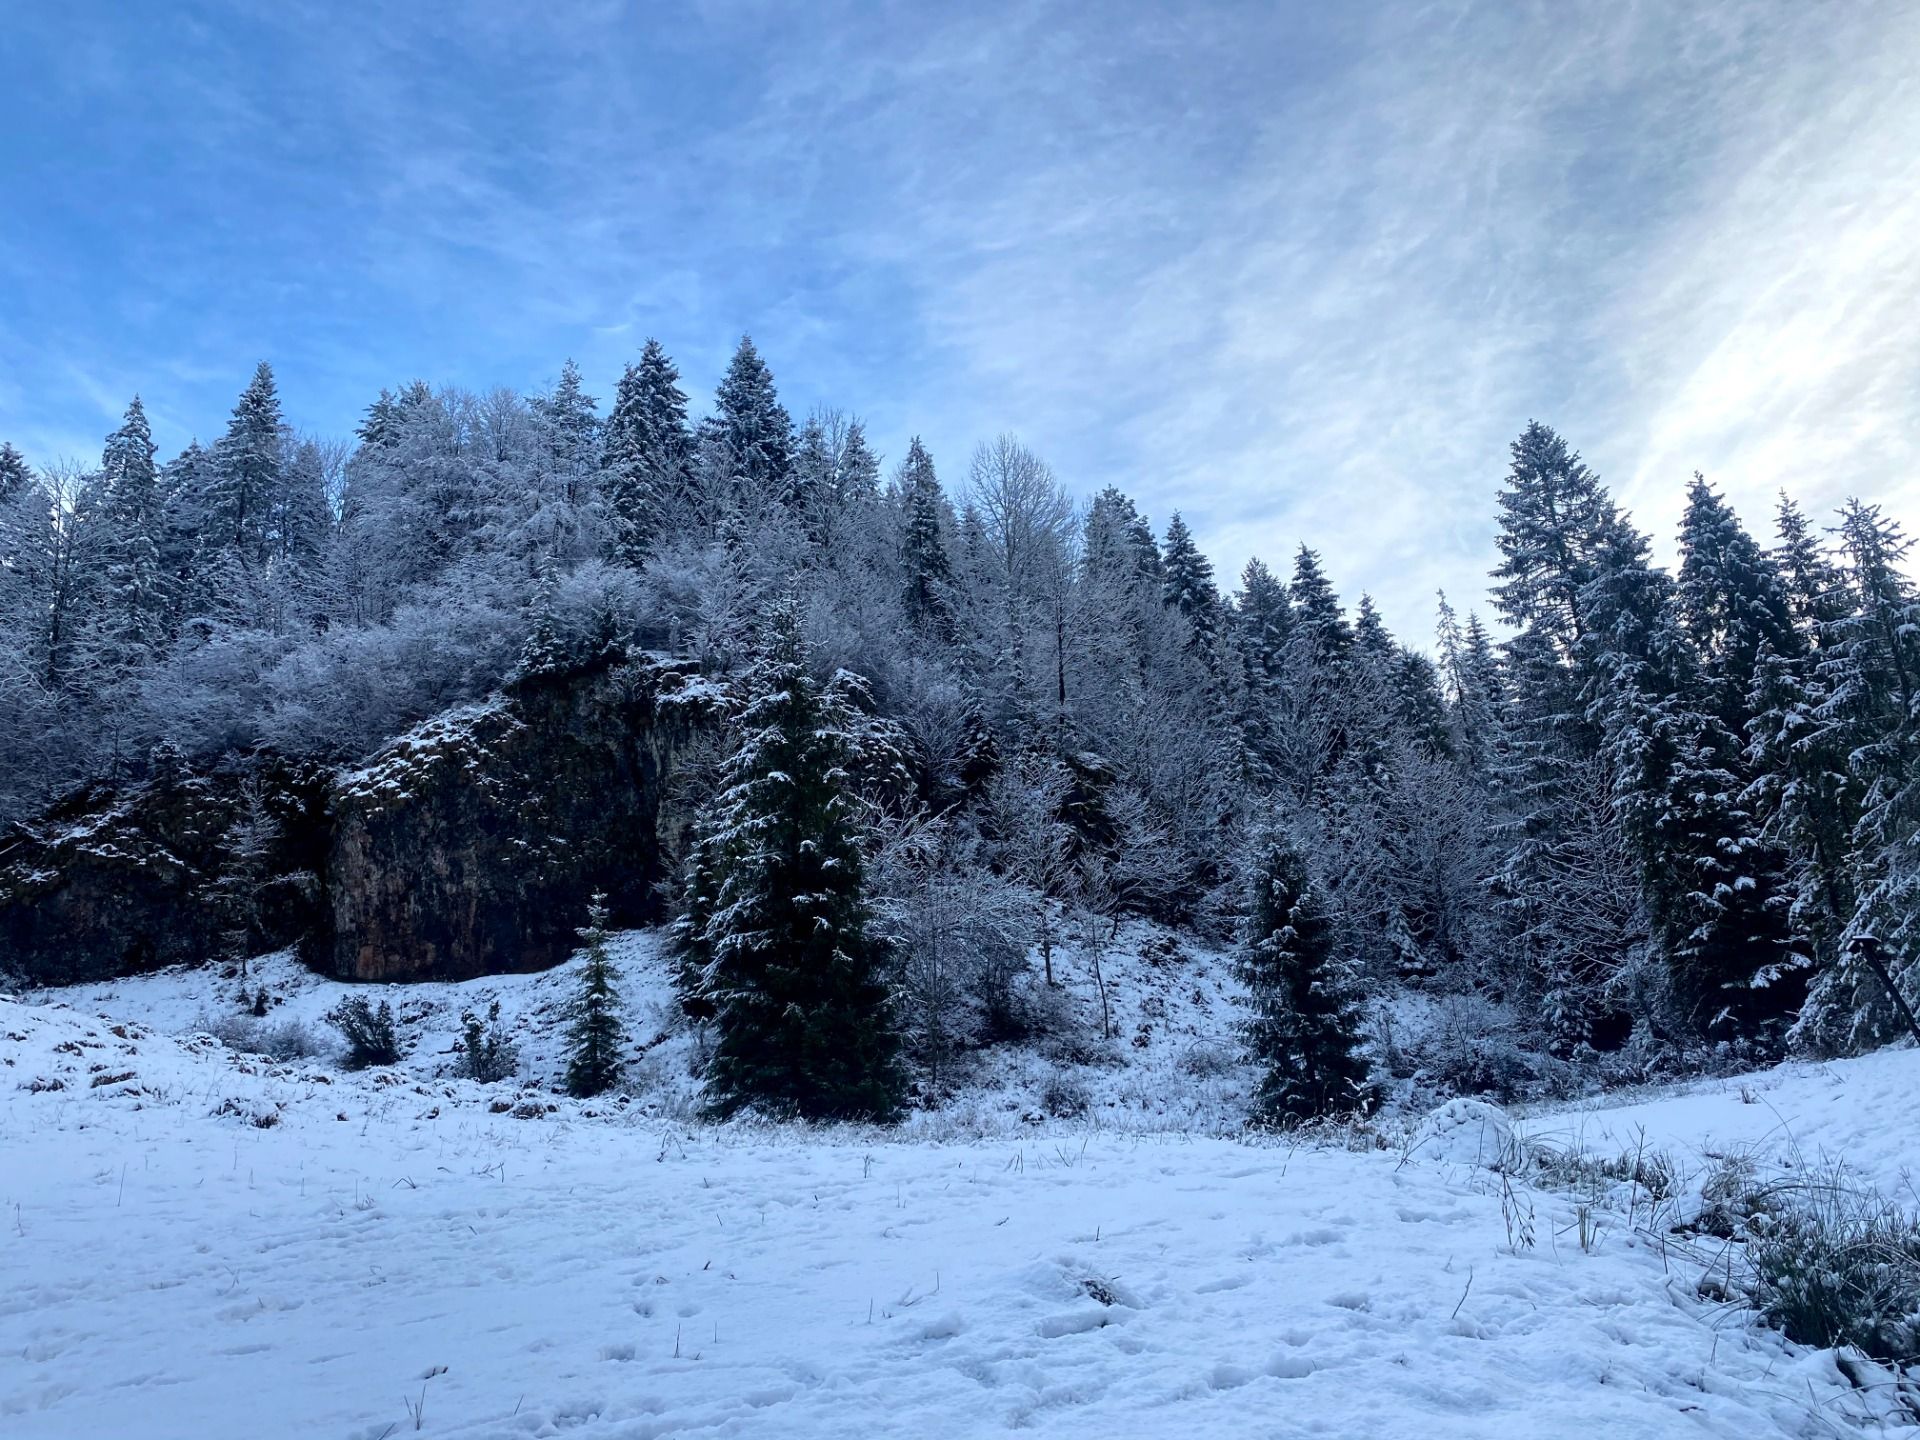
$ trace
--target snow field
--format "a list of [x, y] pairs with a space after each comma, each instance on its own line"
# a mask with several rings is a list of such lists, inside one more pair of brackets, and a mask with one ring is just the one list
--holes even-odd
[[[1847, 1386], [1829, 1353], [1798, 1351], [1739, 1312], [1694, 1297], [1696, 1273], [1617, 1220], [1588, 1254], [1572, 1234], [1574, 1196], [1513, 1186], [1452, 1143], [1349, 1150], [1016, 1122], [1005, 1134], [961, 1141], [745, 1126], [705, 1128], [639, 1105], [596, 1115], [568, 1102], [493, 1113], [518, 1094], [401, 1071], [343, 1075], [322, 1064], [271, 1065], [73, 1008], [0, 1004], [0, 1434], [34, 1437], [579, 1437], [1052, 1434], [1262, 1436], [1794, 1436], [1850, 1433], [1876, 1400]], [[1785, 1120], [1797, 1147], [1862, 1146], [1883, 1177], [1910, 1163], [1919, 1138], [1885, 1104], [1916, 1080], [1916, 1055], [1898, 1052], [1828, 1067], [1787, 1067], [1758, 1078], [1764, 1106], [1730, 1086], [1522, 1118], [1521, 1133], [1650, 1136], [1669, 1147], [1765, 1142]], [[187, 1003], [161, 978], [116, 986], [119, 1008], [169, 1017]]]

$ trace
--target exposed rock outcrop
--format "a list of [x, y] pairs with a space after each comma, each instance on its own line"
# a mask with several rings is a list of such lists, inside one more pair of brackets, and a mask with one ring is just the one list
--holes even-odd
[[687, 816], [674, 782], [685, 760], [717, 735], [725, 691], [671, 662], [641, 657], [523, 681], [505, 693], [445, 712], [388, 744], [364, 764], [340, 772], [257, 757], [242, 771], [196, 774], [173, 768], [144, 784], [86, 789], [0, 839], [0, 973], [34, 984], [92, 980], [297, 944], [307, 963], [347, 980], [455, 979], [550, 966], [572, 952], [590, 895], [603, 890], [617, 924], [655, 919]]
[[477, 704], [447, 712], [388, 745], [366, 764], [337, 777], [327, 805], [333, 826], [325, 874], [331, 926], [323, 964], [340, 978], [362, 980], [451, 979], [548, 967], [572, 952], [590, 894], [604, 890], [617, 922], [636, 923], [655, 918], [683, 819], [669, 793], [675, 766], [690, 743], [713, 731], [721, 692], [679, 667], [643, 659], [570, 676], [536, 680]]
[[28, 824], [0, 836], [0, 973], [37, 984], [95, 980], [289, 945], [321, 924], [319, 868], [324, 853], [324, 771], [264, 761], [203, 775], [169, 765], [148, 782], [120, 787], [97, 785], [75, 792]]

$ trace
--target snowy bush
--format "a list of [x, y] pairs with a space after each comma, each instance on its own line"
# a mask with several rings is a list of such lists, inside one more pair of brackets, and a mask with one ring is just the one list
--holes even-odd
[[1076, 1076], [1064, 1069], [1055, 1069], [1048, 1076], [1042, 1087], [1039, 1099], [1040, 1108], [1048, 1115], [1057, 1118], [1074, 1118], [1085, 1114], [1091, 1106], [1091, 1095], [1085, 1084]]
[[1196, 1078], [1209, 1079], [1225, 1075], [1234, 1068], [1236, 1057], [1226, 1046], [1202, 1039], [1195, 1041], [1182, 1052], [1178, 1062], [1181, 1072]]
[[347, 1065], [355, 1069], [395, 1064], [401, 1057], [391, 1004], [383, 1000], [376, 1009], [362, 996], [355, 995], [342, 1000], [325, 1015], [326, 1021], [340, 1032], [347, 1045]]
[[280, 1061], [305, 1059], [320, 1054], [325, 1047], [306, 1025], [294, 1019], [270, 1024], [264, 1023], [251, 1012], [210, 1017], [203, 1016], [196, 1021], [194, 1029], [213, 1036], [229, 1049], [243, 1053], [261, 1055]]
[[519, 1059], [518, 1051], [500, 1020], [500, 1006], [497, 999], [491, 1003], [485, 1021], [470, 1012], [462, 1013], [463, 1039], [461, 1054], [456, 1066], [456, 1073], [484, 1084], [491, 1084], [517, 1074]]
[[1876, 1194], [1854, 1188], [1832, 1174], [1777, 1196], [1776, 1209], [1755, 1215], [1747, 1227], [1753, 1301], [1766, 1319], [1798, 1343], [1825, 1348], [1850, 1345], [1877, 1359], [1904, 1364], [1920, 1352], [1920, 1219]]
[[1514, 1017], [1509, 1011], [1474, 995], [1447, 996], [1437, 1004], [1430, 1027], [1404, 1040], [1398, 1057], [1419, 1086], [1439, 1095], [1485, 1095], [1503, 1104], [1555, 1092], [1565, 1068], [1543, 1053], [1524, 1047], [1516, 1036]]

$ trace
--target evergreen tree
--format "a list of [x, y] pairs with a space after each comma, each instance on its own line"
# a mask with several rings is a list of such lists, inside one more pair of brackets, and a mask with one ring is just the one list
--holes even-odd
[[1776, 512], [1778, 543], [1772, 553], [1797, 628], [1809, 645], [1819, 643], [1823, 630], [1849, 614], [1845, 581], [1796, 503], [1782, 492]]
[[1744, 735], [1751, 717], [1748, 704], [1758, 656], [1763, 645], [1776, 655], [1794, 655], [1800, 646], [1787, 594], [1775, 565], [1745, 531], [1724, 501], [1697, 472], [1692, 480], [1680, 535], [1681, 560], [1675, 595], [1681, 627], [1701, 661], [1706, 704], [1731, 734]]
[[268, 557], [274, 506], [281, 490], [281, 464], [284, 439], [281, 411], [271, 366], [263, 360], [235, 407], [226, 432], [214, 449], [211, 527], [215, 543], [231, 548], [245, 564], [259, 564]]
[[515, 668], [516, 676], [535, 677], [560, 673], [567, 668], [569, 658], [566, 644], [560, 633], [556, 609], [557, 573], [551, 563], [544, 563], [527, 606], [527, 632], [519, 653]]
[[6, 506], [24, 492], [32, 479], [32, 472], [22, 453], [10, 443], [0, 443], [0, 507]]
[[1255, 854], [1239, 970], [1254, 1011], [1245, 1031], [1253, 1056], [1268, 1069], [1256, 1092], [1256, 1112], [1271, 1122], [1297, 1122], [1362, 1108], [1369, 1102], [1368, 1069], [1361, 1052], [1361, 1008], [1352, 977], [1334, 950], [1335, 926], [1323, 894], [1309, 876], [1298, 849], [1277, 834], [1261, 840]]
[[617, 390], [614, 407], [606, 425], [602, 457], [603, 489], [612, 527], [614, 557], [635, 567], [643, 561], [662, 524], [663, 514], [674, 513], [685, 503], [692, 453], [685, 394], [680, 390], [678, 371], [657, 340], [649, 338], [637, 365], [628, 365]]
[[579, 991], [570, 1008], [565, 1086], [570, 1095], [583, 1098], [600, 1094], [617, 1082], [622, 1066], [620, 1051], [625, 1041], [625, 1029], [619, 1013], [618, 976], [606, 947], [608, 911], [603, 894], [595, 893], [589, 905], [588, 924], [577, 931], [586, 953]]
[[1169, 523], [1162, 556], [1163, 566], [1162, 597], [1165, 603], [1179, 612], [1192, 627], [1193, 643], [1202, 653], [1210, 652], [1218, 635], [1220, 603], [1211, 564], [1200, 551], [1181, 515], [1175, 511]]
[[953, 573], [943, 533], [948, 522], [947, 507], [931, 458], [916, 435], [911, 441], [899, 475], [898, 488], [904, 516], [903, 563], [906, 579], [903, 601], [908, 622], [917, 632], [942, 639], [951, 639], [954, 616], [952, 603]]
[[1494, 589], [1495, 606], [1517, 628], [1537, 627], [1563, 658], [1570, 658], [1580, 631], [1580, 593], [1594, 575], [1594, 560], [1613, 527], [1614, 506], [1598, 479], [1554, 431], [1533, 421], [1511, 447], [1511, 467], [1498, 501], [1501, 520], [1496, 542], [1503, 558], [1492, 574], [1500, 583]]
[[1903, 998], [1909, 1008], [1920, 995], [1920, 593], [1903, 568], [1913, 543], [1877, 507], [1851, 499], [1843, 509], [1839, 530], [1852, 600], [1851, 614], [1827, 627], [1817, 672], [1824, 693], [1816, 717], [1832, 747], [1846, 750], [1849, 773], [1860, 788], [1859, 808], [1850, 839], [1857, 903], [1842, 935], [1836, 965], [1818, 979], [1801, 1020], [1798, 1038], [1812, 1049], [1856, 1049], [1886, 1042], [1904, 1028]]
[[1296, 631], [1304, 635], [1314, 662], [1323, 667], [1339, 666], [1351, 656], [1355, 636], [1345, 617], [1338, 598], [1320, 566], [1318, 554], [1302, 543], [1297, 552], [1290, 592]]
[[101, 528], [99, 608], [88, 659], [111, 675], [147, 661], [166, 639], [168, 599], [161, 555], [163, 520], [156, 450], [141, 401], [136, 395], [127, 409], [122, 425], [106, 438], [95, 521]]
[[715, 1011], [716, 1048], [707, 1078], [714, 1108], [724, 1114], [755, 1104], [813, 1119], [889, 1119], [902, 1104], [903, 1078], [881, 943], [872, 930], [864, 889], [860, 802], [849, 779], [859, 749], [860, 719], [840, 688], [821, 684], [810, 675], [796, 605], [784, 600], [770, 617], [764, 651], [748, 678], [749, 701], [739, 718], [739, 745], [723, 770], [722, 787], [706, 822], [719, 876], [711, 913], [699, 942], [710, 956], [699, 991]]
[[789, 474], [793, 462], [794, 436], [791, 418], [779, 401], [771, 373], [748, 336], [743, 336], [715, 393], [715, 411], [704, 424], [706, 434], [721, 445], [730, 462], [732, 482], [749, 497], [787, 498]]
[[1503, 726], [1505, 700], [1504, 681], [1490, 640], [1476, 613], [1470, 613], [1465, 629], [1460, 626], [1456, 615], [1443, 592], [1439, 597], [1437, 638], [1449, 728], [1449, 751], [1475, 776], [1487, 776], [1492, 769]]

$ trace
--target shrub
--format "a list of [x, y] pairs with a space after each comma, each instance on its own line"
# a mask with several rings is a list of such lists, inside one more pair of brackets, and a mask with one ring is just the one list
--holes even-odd
[[265, 1056], [278, 1061], [305, 1059], [320, 1053], [322, 1046], [307, 1026], [296, 1020], [287, 1020], [273, 1025], [263, 1024], [249, 1013], [200, 1018], [195, 1028], [213, 1036], [230, 1050]]
[[1748, 1227], [1753, 1302], [1766, 1319], [1798, 1343], [1824, 1348], [1852, 1345], [1872, 1358], [1897, 1364], [1911, 1361], [1920, 1351], [1920, 1217], [1908, 1214], [1876, 1194], [1855, 1190], [1830, 1177], [1783, 1194], [1788, 1202], [1753, 1217]]
[[343, 999], [326, 1014], [325, 1020], [342, 1034], [347, 1046], [347, 1065], [354, 1069], [395, 1064], [401, 1058], [391, 1005], [383, 1000], [376, 1009], [363, 996], [355, 995]]
[[1216, 1078], [1230, 1072], [1235, 1066], [1235, 1055], [1225, 1047], [1205, 1040], [1196, 1040], [1183, 1051], [1178, 1062], [1181, 1071], [1196, 1078]]
[[456, 1073], [488, 1085], [513, 1076], [518, 1070], [519, 1053], [499, 1019], [500, 1005], [496, 998], [489, 1007], [485, 1022], [470, 1012], [463, 1013], [463, 1051], [456, 1067]]
[[1048, 1076], [1040, 1095], [1040, 1107], [1047, 1115], [1057, 1118], [1071, 1118], [1086, 1114], [1091, 1105], [1091, 1097], [1085, 1085], [1076, 1077], [1064, 1070], [1055, 1070]]

